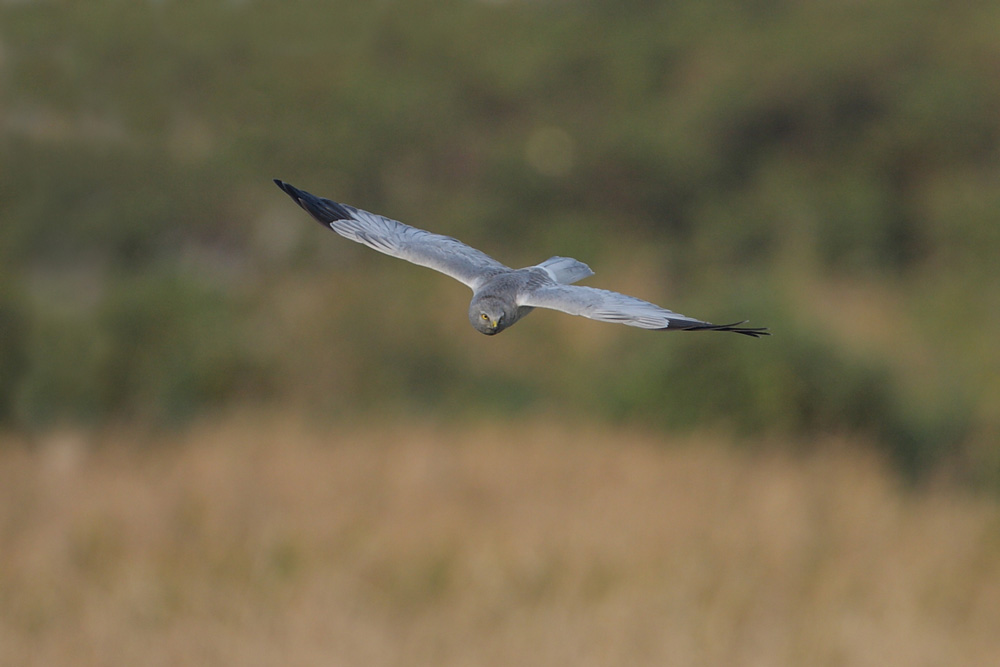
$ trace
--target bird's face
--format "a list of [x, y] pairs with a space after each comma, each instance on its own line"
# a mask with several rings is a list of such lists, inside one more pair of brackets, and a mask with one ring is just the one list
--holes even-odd
[[472, 326], [478, 331], [487, 335], [493, 335], [505, 329], [510, 323], [500, 303], [484, 299], [470, 306], [469, 316]]

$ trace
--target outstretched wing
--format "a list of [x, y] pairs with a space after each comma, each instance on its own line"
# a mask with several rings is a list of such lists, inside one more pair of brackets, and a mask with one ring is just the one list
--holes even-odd
[[601, 321], [623, 324], [647, 329], [666, 330], [705, 330], [730, 331], [754, 337], [769, 335], [766, 328], [749, 328], [737, 326], [743, 322], [723, 325], [716, 325], [678, 314], [638, 298], [607, 290], [579, 286], [561, 285], [546, 285], [526, 292], [518, 297], [518, 305], [552, 309]]
[[436, 234], [404, 224], [394, 220], [327, 199], [318, 197], [276, 179], [275, 183], [298, 204], [322, 224], [343, 236], [386, 254], [439, 271], [460, 281], [474, 290], [489, 277], [510, 269], [489, 256], [451, 237]]

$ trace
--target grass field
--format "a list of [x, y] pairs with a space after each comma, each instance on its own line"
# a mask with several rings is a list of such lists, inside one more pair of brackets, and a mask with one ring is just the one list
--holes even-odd
[[708, 437], [665, 443], [661, 435], [537, 422], [515, 427], [493, 422], [449, 427], [400, 423], [367, 428], [307, 427], [295, 419], [259, 418], [223, 420], [136, 445], [129, 433], [55, 433], [30, 446], [11, 435], [0, 441], [0, 665], [1000, 665], [1000, 507], [944, 488], [911, 493], [898, 489], [877, 459], [836, 441], [812, 455], [742, 454]]

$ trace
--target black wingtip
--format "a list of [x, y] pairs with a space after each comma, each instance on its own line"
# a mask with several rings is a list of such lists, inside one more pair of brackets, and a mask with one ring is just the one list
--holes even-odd
[[284, 182], [279, 179], [273, 179], [273, 182], [284, 192], [291, 197], [299, 204], [299, 196], [300, 192], [295, 188], [289, 184]]
[[278, 179], [273, 179], [275, 184], [318, 221], [325, 226], [338, 220], [352, 219], [352, 208], [327, 199], [318, 197], [291, 185]]
[[746, 320], [729, 324], [718, 325], [707, 323], [696, 324], [688, 326], [681, 325], [672, 328], [675, 328], [686, 331], [724, 331], [737, 333], [756, 338], [759, 337], [772, 335], [766, 327], [742, 327], [738, 325], [746, 323]]

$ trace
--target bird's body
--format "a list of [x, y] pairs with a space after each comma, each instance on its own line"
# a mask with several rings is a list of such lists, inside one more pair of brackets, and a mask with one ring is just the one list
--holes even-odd
[[538, 267], [531, 267], [498, 274], [485, 282], [473, 293], [469, 311], [469, 320], [476, 330], [488, 335], [496, 334], [512, 325], [535, 308], [531, 306], [518, 305], [519, 298], [540, 286], [556, 283], [546, 271]]
[[637, 298], [615, 292], [571, 284], [594, 274], [587, 265], [574, 259], [556, 256], [534, 266], [518, 269], [508, 267], [489, 256], [453, 238], [432, 233], [374, 214], [310, 194], [276, 179], [275, 183], [320, 223], [345, 237], [384, 253], [439, 271], [464, 283], [474, 291], [469, 310], [470, 323], [479, 332], [492, 336], [509, 327], [537, 307], [552, 309], [597, 320], [656, 330], [707, 330], [730, 331], [754, 337], [769, 335], [766, 329], [741, 327], [736, 324], [717, 325], [678, 314]]

